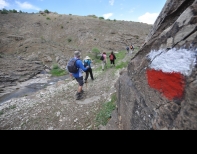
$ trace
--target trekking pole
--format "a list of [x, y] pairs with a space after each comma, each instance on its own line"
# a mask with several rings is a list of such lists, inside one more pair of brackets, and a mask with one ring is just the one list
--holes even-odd
[[88, 81], [86, 79], [86, 91], [87, 89], [87, 85]]

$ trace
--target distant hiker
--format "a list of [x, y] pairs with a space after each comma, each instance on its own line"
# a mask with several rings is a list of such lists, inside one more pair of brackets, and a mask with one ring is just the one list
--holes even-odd
[[72, 72], [72, 76], [75, 78], [79, 85], [76, 95], [76, 100], [79, 100], [83, 98], [83, 96], [82, 96], [84, 92], [82, 89], [84, 84], [83, 77], [83, 71], [85, 72], [89, 70], [89, 66], [88, 66], [85, 68], [81, 60], [80, 61], [81, 52], [79, 51], [75, 51], [74, 55], [74, 59], [73, 57], [68, 63], [67, 65], [67, 69], [71, 74]]
[[92, 61], [90, 57], [88, 56], [86, 56], [83, 62], [84, 62], [84, 67], [90, 66], [89, 67], [88, 71], [86, 71], [85, 81], [84, 79], [85, 83], [87, 83], [87, 79], [88, 79], [90, 73], [90, 76], [93, 82], [94, 79], [91, 66]]
[[105, 52], [103, 52], [101, 57], [102, 63], [102, 68], [103, 72], [105, 67], [107, 68], [107, 56]]
[[109, 56], [111, 64], [111, 68], [113, 64], [114, 67], [115, 66], [115, 62], [116, 58], [115, 54], [113, 52], [113, 50]]
[[127, 46], [126, 49], [129, 54], [129, 46]]
[[134, 51], [134, 47], [131, 43], [130, 49], [133, 51]]

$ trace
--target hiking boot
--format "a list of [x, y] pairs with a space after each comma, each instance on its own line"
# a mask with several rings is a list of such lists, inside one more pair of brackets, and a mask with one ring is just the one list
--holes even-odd
[[85, 93], [85, 91], [83, 89], [79, 94], [78, 92], [74, 95], [77, 96], [80, 94], [81, 94], [81, 95]]
[[77, 93], [76, 96], [76, 100], [84, 99], [83, 98], [82, 93]]
[[87, 80], [84, 80], [84, 83], [87, 83]]

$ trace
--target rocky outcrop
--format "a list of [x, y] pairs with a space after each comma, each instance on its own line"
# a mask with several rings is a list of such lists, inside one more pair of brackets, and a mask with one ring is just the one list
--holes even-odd
[[21, 57], [10, 56], [2, 55], [2, 56], [0, 59], [0, 71], [1, 69], [0, 76], [0, 96], [4, 94], [5, 92], [5, 87], [8, 87], [17, 85], [17, 82], [23, 82], [28, 80], [40, 73], [40, 72], [44, 70], [44, 66], [43, 66], [42, 62], [38, 61], [30, 61], [26, 60]]
[[196, 95], [197, 91], [197, 68], [196, 64], [197, 48], [197, 0], [168, 0], [161, 12], [143, 46], [138, 53], [135, 58], [131, 59], [127, 69], [127, 71], [121, 72], [121, 76], [116, 84], [117, 94], [117, 119], [111, 118], [119, 124], [119, 129], [130, 130], [144, 130], [142, 129], [151, 130], [177, 130], [197, 129], [197, 99]]

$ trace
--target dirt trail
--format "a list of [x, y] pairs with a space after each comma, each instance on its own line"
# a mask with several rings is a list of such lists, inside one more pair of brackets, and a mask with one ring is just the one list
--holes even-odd
[[112, 68], [108, 67], [105, 71], [99, 70], [96, 68], [101, 66], [99, 65], [94, 67], [93, 72], [96, 79], [92, 82], [89, 76], [88, 85], [84, 85], [83, 89], [85, 92], [85, 98], [76, 102], [75, 96], [78, 85], [76, 81], [71, 79], [61, 81], [29, 96], [11, 100], [1, 106], [0, 107], [0, 130], [15, 130], [97, 130], [100, 128], [95, 122], [96, 116], [104, 103], [110, 101], [112, 94], [116, 92], [114, 85], [117, 80], [119, 76], [119, 71], [113, 67]]

